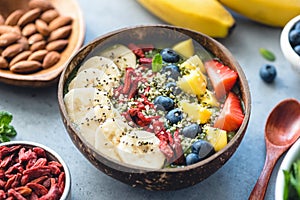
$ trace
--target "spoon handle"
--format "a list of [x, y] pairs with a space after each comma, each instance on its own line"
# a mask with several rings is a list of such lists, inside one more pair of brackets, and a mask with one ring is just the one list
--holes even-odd
[[272, 173], [274, 167], [280, 155], [278, 156], [277, 154], [270, 151], [270, 153], [267, 152], [266, 157], [265, 163], [262, 171], [249, 197], [249, 200], [263, 200], [265, 195], [269, 180]]

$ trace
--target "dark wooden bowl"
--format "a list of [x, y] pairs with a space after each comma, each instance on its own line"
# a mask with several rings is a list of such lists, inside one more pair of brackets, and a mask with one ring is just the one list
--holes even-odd
[[[84, 40], [85, 34], [85, 27], [82, 14], [79, 6], [76, 0], [49, 0], [55, 8], [59, 11], [60, 15], [69, 16], [73, 18], [72, 28], [73, 30], [70, 36], [68, 45], [64, 51], [62, 52], [60, 61], [53, 66], [47, 69], [42, 70], [34, 73], [28, 74], [17, 74], [7, 70], [0, 69], [0, 82], [12, 85], [30, 87], [43, 87], [47, 86], [52, 85], [58, 82], [59, 76], [64, 68], [67, 61], [71, 56], [74, 53], [82, 46]], [[0, 12], [5, 18], [12, 12], [17, 9], [28, 10], [28, 0], [0, 0]]]
[[[70, 59], [61, 75], [59, 83], [58, 96], [59, 105], [62, 119], [66, 129], [74, 144], [89, 161], [100, 170], [106, 174], [133, 187], [140, 187], [149, 190], [175, 190], [191, 186], [207, 178], [223, 166], [237, 149], [245, 133], [249, 120], [251, 109], [251, 100], [250, 93], [247, 81], [242, 69], [229, 51], [225, 47], [215, 40], [203, 34], [182, 28], [165, 25], [152, 25], [147, 26], [140, 26], [122, 29], [102, 36], [96, 39], [82, 48]], [[202, 45], [220, 59], [223, 63], [227, 65], [238, 73], [239, 79], [238, 83], [241, 91], [241, 96], [244, 104], [245, 114], [245, 118], [241, 126], [233, 138], [225, 148], [206, 159], [195, 164], [181, 168], [166, 168], [158, 170], [149, 170], [138, 167], [133, 167], [112, 161], [109, 157], [99, 153], [90, 145], [85, 141], [74, 127], [69, 119], [63, 99], [64, 95], [64, 88], [69, 77], [72, 72], [83, 60], [97, 52], [97, 48], [102, 48], [115, 42], [125, 41], [128, 42], [132, 41], [135, 42], [139, 41], [148, 42], [152, 40], [158, 41], [160, 40], [164, 41], [165, 37], [175, 41], [181, 41], [186, 38], [190, 37]]]

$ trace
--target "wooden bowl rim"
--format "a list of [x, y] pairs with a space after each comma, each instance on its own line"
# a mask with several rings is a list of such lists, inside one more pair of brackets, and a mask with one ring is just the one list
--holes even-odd
[[[61, 61], [57, 64], [48, 69], [44, 69], [40, 71], [30, 74], [21, 74], [13, 73], [7, 70], [0, 69], [0, 82], [11, 85], [27, 87], [45, 87], [50, 86], [58, 82], [59, 76], [65, 67], [67, 63], [71, 56], [75, 54], [77, 50], [81, 48], [83, 44], [85, 36], [85, 25], [83, 15], [77, 0], [68, 0], [68, 3], [72, 3], [72, 6], [75, 8], [72, 13], [76, 13], [74, 20], [78, 25], [78, 29], [72, 31], [77, 32], [78, 36], [73, 39], [74, 43], [77, 42], [73, 49], [69, 50], [71, 51], [69, 55], [63, 55], [67, 57], [64, 62], [60, 65]], [[61, 3], [61, 0], [55, 0], [55, 3]], [[53, 6], [59, 10], [56, 5]], [[65, 13], [60, 13], [63, 15]]]
[[[132, 173], [154, 172], [163, 173], [171, 173], [178, 172], [178, 173], [195, 169], [208, 164], [223, 154], [229, 149], [234, 146], [236, 142], [240, 143], [244, 135], [250, 118], [251, 108], [251, 100], [250, 89], [245, 75], [241, 67], [233, 56], [226, 47], [216, 40], [202, 33], [198, 32], [185, 28], [169, 25], [159, 24], [149, 25], [141, 25], [131, 26], [112, 31], [96, 38], [82, 47], [68, 61], [65, 68], [60, 76], [58, 88], [58, 96], [59, 108], [65, 125], [67, 129], [71, 128], [70, 132], [71, 130], [80, 139], [80, 143], [84, 144], [88, 149], [92, 150], [93, 154], [95, 154], [105, 160], [96, 160], [99, 162], [104, 163], [102, 164], [111, 163], [107, 166], [120, 166], [117, 168], [122, 168], [122, 170], [131, 172]], [[241, 89], [244, 96], [243, 97], [245, 113], [244, 121], [235, 135], [229, 143], [224, 148], [208, 158], [192, 165], [181, 167], [183, 168], [174, 168], [150, 169], [142, 167], [139, 167], [115, 161], [109, 157], [99, 152], [82, 137], [74, 127], [68, 116], [64, 102], [63, 98], [65, 81], [66, 81], [65, 74], [68, 68], [74, 59], [91, 45], [105, 39], [125, 31], [135, 30], [141, 28], [161, 28], [174, 30], [179, 32], [186, 31], [192, 34], [198, 35], [210, 42], [215, 44], [219, 50], [223, 52], [232, 62], [236, 68], [237, 73], [238, 72], [240, 81], [243, 86]], [[83, 152], [79, 149], [84, 156], [87, 156]], [[93, 50], [90, 49], [88, 53], [89, 53]], [[77, 144], [74, 145], [78, 148]]]

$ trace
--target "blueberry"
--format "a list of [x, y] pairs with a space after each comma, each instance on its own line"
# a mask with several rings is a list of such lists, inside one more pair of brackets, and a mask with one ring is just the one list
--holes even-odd
[[175, 109], [174, 109], [170, 111], [166, 114], [166, 118], [169, 122], [169, 124], [174, 125], [172, 124], [177, 124], [178, 122], [182, 120], [183, 116], [182, 111], [181, 111], [177, 108]]
[[174, 107], [174, 102], [171, 98], [164, 96], [157, 96], [154, 100], [154, 104], [155, 104], [157, 109], [160, 110], [164, 110], [168, 111], [173, 109]]
[[199, 124], [191, 124], [191, 125], [184, 127], [182, 131], [181, 130], [181, 134], [185, 136], [185, 137], [194, 138], [195, 138], [198, 133], [201, 133], [201, 126], [200, 128]]
[[274, 80], [277, 74], [276, 69], [273, 65], [267, 64], [265, 65], [264, 65], [260, 68], [260, 72], [259, 72], [261, 77], [265, 82], [270, 83]]
[[294, 28], [295, 29], [296, 29], [300, 30], [300, 21], [299, 21], [295, 23]]
[[215, 153], [214, 147], [208, 142], [204, 140], [199, 140], [195, 142], [192, 145], [192, 153], [193, 153], [197, 154], [200, 160], [202, 160], [206, 158], [207, 158]]
[[192, 153], [191, 153], [187, 155], [186, 158], [186, 163], [187, 165], [191, 165], [200, 161], [198, 154]]
[[182, 92], [181, 89], [177, 86], [176, 82], [169, 82], [166, 84], [166, 88], [170, 90], [174, 95], [177, 95], [181, 93]]
[[294, 51], [300, 56], [300, 45], [298, 45], [294, 47]]
[[169, 48], [164, 48], [166, 49], [161, 50], [160, 54], [161, 54], [163, 61], [167, 62], [168, 63], [177, 63], [179, 61], [180, 57], [175, 51]]
[[295, 30], [291, 30], [289, 34], [289, 40], [291, 44], [293, 47], [300, 44], [300, 29], [293, 29]]
[[170, 64], [166, 66], [162, 69], [162, 73], [166, 73], [167, 77], [170, 78], [171, 78], [177, 81], [179, 79], [177, 78], [181, 76], [180, 72], [179, 67], [173, 64]]

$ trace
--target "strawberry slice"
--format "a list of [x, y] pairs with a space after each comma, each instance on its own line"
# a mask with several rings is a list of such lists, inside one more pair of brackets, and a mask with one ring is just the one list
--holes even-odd
[[217, 98], [220, 99], [224, 97], [232, 88], [236, 82], [238, 75], [235, 71], [224, 65], [218, 61], [214, 60], [212, 60], [205, 63], [205, 67], [208, 75], [210, 79], [215, 92]]
[[230, 131], [234, 131], [238, 129], [242, 123], [244, 118], [243, 110], [242, 109], [240, 100], [233, 92], [229, 92], [227, 99], [226, 99], [222, 110], [219, 116], [216, 120], [214, 126], [215, 128], [219, 128], [223, 130]]

